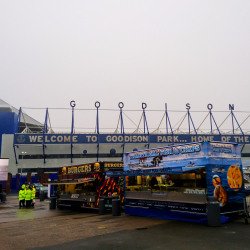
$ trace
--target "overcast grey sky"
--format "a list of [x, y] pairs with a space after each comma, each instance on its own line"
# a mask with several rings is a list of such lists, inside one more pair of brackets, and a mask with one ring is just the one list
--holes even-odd
[[[141, 109], [141, 103], [146, 102], [149, 109], [164, 109], [164, 103], [168, 103], [169, 109], [185, 111], [185, 103], [190, 103], [193, 110], [206, 110], [207, 103], [212, 103], [215, 110], [228, 110], [228, 104], [233, 103], [236, 110], [249, 110], [250, 50], [250, 1], [185, 1], [160, 1], [156, 0], [118, 1], [15, 1], [0, 1], [0, 65], [1, 99], [16, 107], [69, 107], [70, 100], [75, 100], [78, 108], [93, 108], [95, 101], [101, 101], [101, 108], [117, 108], [118, 102], [123, 101], [126, 109]], [[40, 117], [34, 117], [42, 121], [45, 114]]]

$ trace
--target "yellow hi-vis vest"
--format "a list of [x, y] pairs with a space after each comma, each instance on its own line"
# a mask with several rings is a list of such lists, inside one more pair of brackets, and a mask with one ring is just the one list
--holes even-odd
[[31, 200], [32, 198], [32, 191], [29, 189], [25, 191], [25, 200]]
[[19, 193], [19, 200], [24, 200], [25, 198], [25, 190], [20, 190]]
[[34, 187], [32, 190], [32, 199], [35, 199], [36, 189]]

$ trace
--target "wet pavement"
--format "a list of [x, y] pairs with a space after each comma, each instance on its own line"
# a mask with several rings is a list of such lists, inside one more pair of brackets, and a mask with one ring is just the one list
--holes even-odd
[[192, 223], [188, 222], [164, 220], [124, 215], [114, 217], [110, 214], [100, 216], [95, 213], [89, 213], [66, 210], [49, 210], [49, 201], [42, 201], [36, 200], [35, 208], [30, 209], [18, 208], [18, 196], [9, 196], [7, 204], [0, 204], [0, 250], [19, 249], [58, 249], [62, 250], [67, 249], [93, 249], [110, 250], [117, 249], [121, 250], [130, 249], [145, 249], [149, 250], [156, 249], [190, 249], [221, 250], [228, 249], [232, 250], [237, 249], [250, 249], [250, 224], [246, 225], [243, 218], [237, 216], [232, 222], [224, 224], [220, 227], [209, 227], [205, 224]]
[[57, 210], [49, 210], [49, 204], [50, 200], [46, 199], [42, 202], [41, 203], [39, 199], [36, 199], [34, 207], [30, 208], [19, 208], [19, 203], [18, 196], [16, 195], [12, 195], [7, 197], [7, 202], [5, 203], [1, 203], [0, 206], [0, 223], [7, 222], [9, 222], [21, 220], [29, 220], [42, 218], [58, 216], [68, 214], [72, 214], [72, 212], [71, 211]]
[[165, 249], [176, 250], [193, 249], [202, 250], [200, 249], [209, 250], [213, 249], [216, 250], [222, 250], [226, 249], [235, 250], [250, 250], [250, 238], [249, 240], [250, 227], [245, 225], [240, 222], [223, 226], [218, 228], [210, 228], [205, 225], [189, 223], [178, 221], [165, 221], [165, 223], [148, 227], [143, 230], [136, 230], [136, 228], [132, 228], [111, 233], [96, 236], [85, 239], [75, 240], [68, 242], [40, 248], [32, 248], [38, 250], [54, 250], [58, 249], [63, 250], [71, 249], [78, 250], [86, 249], [99, 250], [97, 249], [106, 250], [116, 249], [122, 250], [140, 249], [153, 250], [158, 249], [167, 250]]

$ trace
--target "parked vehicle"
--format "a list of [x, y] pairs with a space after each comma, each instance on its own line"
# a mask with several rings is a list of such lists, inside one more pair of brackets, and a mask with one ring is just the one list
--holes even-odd
[[49, 197], [48, 196], [48, 187], [42, 186], [38, 187], [36, 187], [36, 197], [39, 198], [40, 196], [41, 191], [43, 191], [45, 194], [45, 198]]
[[42, 187], [43, 185], [40, 183], [35, 183], [31, 184], [36, 188], [38, 187]]

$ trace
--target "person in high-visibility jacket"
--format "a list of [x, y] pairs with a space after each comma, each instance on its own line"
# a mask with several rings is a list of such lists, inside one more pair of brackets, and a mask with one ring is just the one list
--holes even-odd
[[24, 189], [25, 191], [25, 187], [26, 187], [24, 183], [22, 186], [23, 191]]
[[22, 187], [19, 192], [19, 207], [24, 207], [25, 205], [25, 191]]
[[32, 192], [30, 188], [28, 186], [25, 191], [25, 198], [26, 204], [26, 208], [30, 207], [31, 205]]
[[31, 204], [32, 203], [31, 205], [33, 206], [34, 203], [35, 205], [35, 200], [36, 188], [35, 190], [34, 185], [31, 186], [32, 190], [31, 188], [32, 194]]

